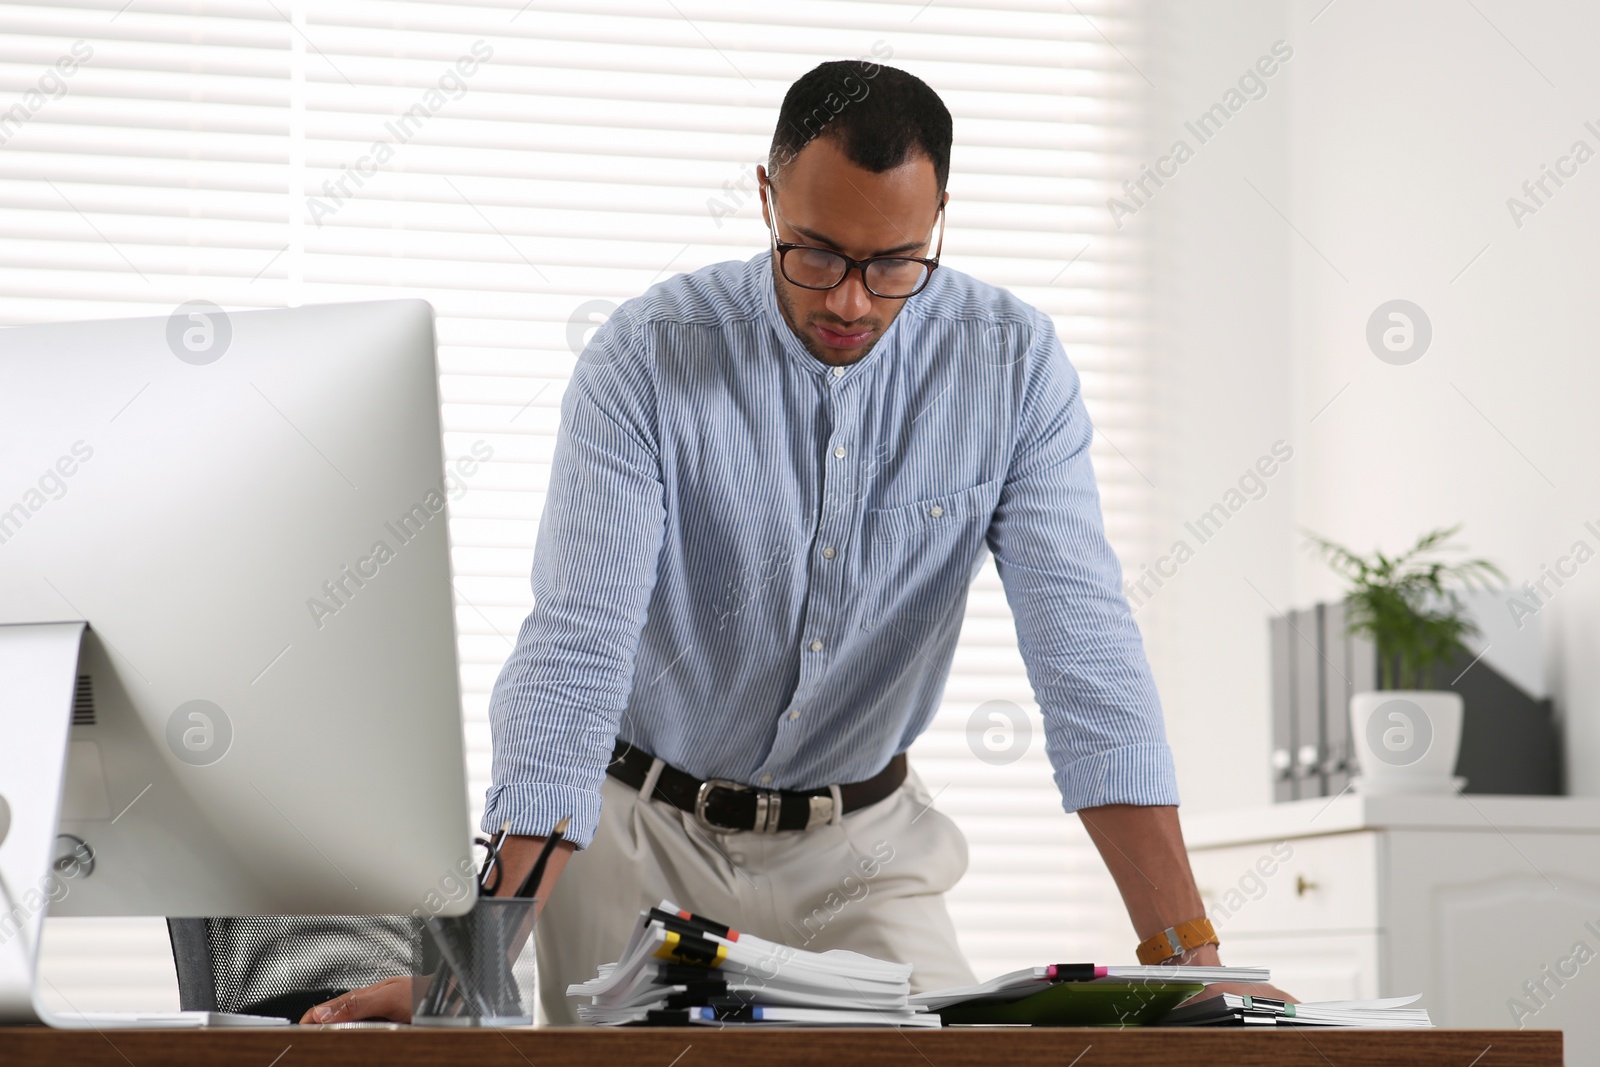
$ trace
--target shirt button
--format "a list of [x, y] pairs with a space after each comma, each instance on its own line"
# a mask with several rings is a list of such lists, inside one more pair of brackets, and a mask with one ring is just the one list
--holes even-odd
[[945, 511], [941, 506], [935, 505], [929, 509], [929, 515], [935, 518], [941, 517]]
[[847, 451], [845, 447], [839, 444], [833, 451], [834, 458], [843, 458], [847, 455]]
[[764, 774], [760, 780], [762, 784], [770, 784], [773, 780], [773, 776], [770, 774]]
[[799, 711], [792, 711], [788, 716], [791, 721], [797, 720], [800, 716]]
[[832, 371], [833, 375], [836, 377], [843, 377], [846, 368], [842, 366], [835, 366]]
[[814, 640], [810, 643], [809, 647], [811, 651], [816, 652], [821, 651], [825, 645], [819, 640]]
[[822, 556], [826, 559], [832, 560], [836, 555], [835, 547], [827, 546], [822, 549]]

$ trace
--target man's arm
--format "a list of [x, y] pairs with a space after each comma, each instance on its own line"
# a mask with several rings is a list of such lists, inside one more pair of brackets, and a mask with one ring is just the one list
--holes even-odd
[[[1115, 804], [1083, 809], [1077, 812], [1118, 887], [1140, 942], [1166, 929], [1204, 915], [1204, 906], [1194, 881], [1183, 840], [1176, 807]], [[1209, 985], [1200, 998], [1231, 992], [1293, 1001], [1294, 999], [1271, 985], [1230, 983]], [[1221, 963], [1217, 945], [1206, 944], [1183, 953], [1172, 961], [1182, 965], [1217, 966]]]
[[988, 541], [1015, 620], [1019, 649], [1044, 719], [1046, 745], [1066, 812], [1111, 805], [1176, 805], [1176, 778], [1157, 694], [1139, 631], [1121, 587], [1121, 570], [1105, 533], [1090, 450], [1095, 434], [1083, 401], [1078, 376], [1066, 358], [1051, 322], [1038, 313], [1032, 321], [1013, 323], [1007, 336], [1016, 356], [1006, 368], [1017, 421], [1016, 437], [996, 511], [991, 518]]
[[[1120, 568], [1104, 533], [1099, 496], [1089, 454], [1094, 432], [1084, 405], [1079, 382], [1048, 319], [1041, 314], [1001, 335], [1014, 349], [1013, 371], [1020, 394], [1018, 436], [999, 506], [991, 522], [989, 542], [1016, 621], [1020, 649], [1045, 720], [1047, 745], [1066, 810], [1078, 812], [1117, 884], [1140, 940], [1205, 914], [1195, 886], [1176, 813], [1176, 780], [1158, 699], [1138, 630], [1120, 585]], [[1184, 954], [1180, 963], [1217, 965], [1218, 951], [1209, 944]], [[1211, 986], [1205, 995], [1228, 991], [1282, 997], [1273, 987]]]
[[615, 312], [594, 338], [567, 385], [530, 575], [535, 602], [495, 683], [488, 707], [492, 747], [492, 777], [481, 827], [490, 832], [509, 820], [514, 835], [547, 834], [561, 817], [571, 818], [568, 837], [579, 849], [587, 846], [599, 821], [600, 789], [628, 699], [666, 530], [666, 499], [656, 441], [652, 366], [629, 304]]
[[[531, 870], [545, 842], [545, 837], [510, 835], [503, 842], [500, 852], [502, 867], [500, 887], [495, 896], [511, 896], [524, 878]], [[552, 852], [538, 886], [534, 890], [534, 896], [538, 899], [537, 912], [542, 910], [575, 847], [570, 841], [562, 841]]]
[[[1080, 810], [1078, 814], [1117, 885], [1140, 942], [1161, 931], [1204, 915], [1204, 907], [1192, 876], [1175, 807], [1114, 804]], [[1193, 952], [1208, 952], [1215, 957], [1215, 946], [1203, 946]]]

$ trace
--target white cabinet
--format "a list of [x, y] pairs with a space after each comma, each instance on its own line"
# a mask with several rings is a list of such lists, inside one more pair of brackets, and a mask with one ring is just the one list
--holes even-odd
[[1198, 851], [1191, 841], [1191, 863], [1214, 926], [1224, 936], [1293, 930], [1303, 934], [1376, 930], [1377, 926], [1377, 891], [1380, 843], [1378, 833], [1365, 832], [1330, 835], [1312, 840], [1290, 838]]
[[1270, 965], [1275, 983], [1301, 999], [1341, 999], [1420, 993], [1437, 1025], [1458, 1028], [1557, 1028], [1566, 1031], [1569, 1064], [1600, 1062], [1600, 800], [1585, 798], [1343, 796], [1183, 818], [1192, 866], [1228, 963]]

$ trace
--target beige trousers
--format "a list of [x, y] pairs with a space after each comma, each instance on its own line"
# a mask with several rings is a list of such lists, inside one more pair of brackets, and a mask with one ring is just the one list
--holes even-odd
[[536, 934], [542, 1021], [552, 1025], [574, 1024], [576, 1017], [566, 987], [593, 978], [600, 964], [618, 959], [640, 911], [664, 900], [752, 935], [811, 951], [840, 948], [913, 965], [913, 992], [976, 982], [959, 946], [942, 896], [967, 870], [967, 845], [962, 832], [935, 808], [914, 771], [898, 791], [885, 800], [808, 831], [708, 833], [691, 816], [662, 801], [642, 800], [655, 787], [653, 775], [640, 792], [606, 776], [600, 824], [591, 847], [572, 856], [543, 910]]

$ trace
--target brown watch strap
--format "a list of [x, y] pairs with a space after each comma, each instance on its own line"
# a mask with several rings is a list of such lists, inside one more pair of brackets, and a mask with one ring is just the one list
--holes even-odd
[[1137, 958], [1142, 965], [1154, 965], [1206, 944], [1220, 945], [1219, 940], [1209, 919], [1202, 917], [1170, 927], [1143, 941], [1137, 948]]

